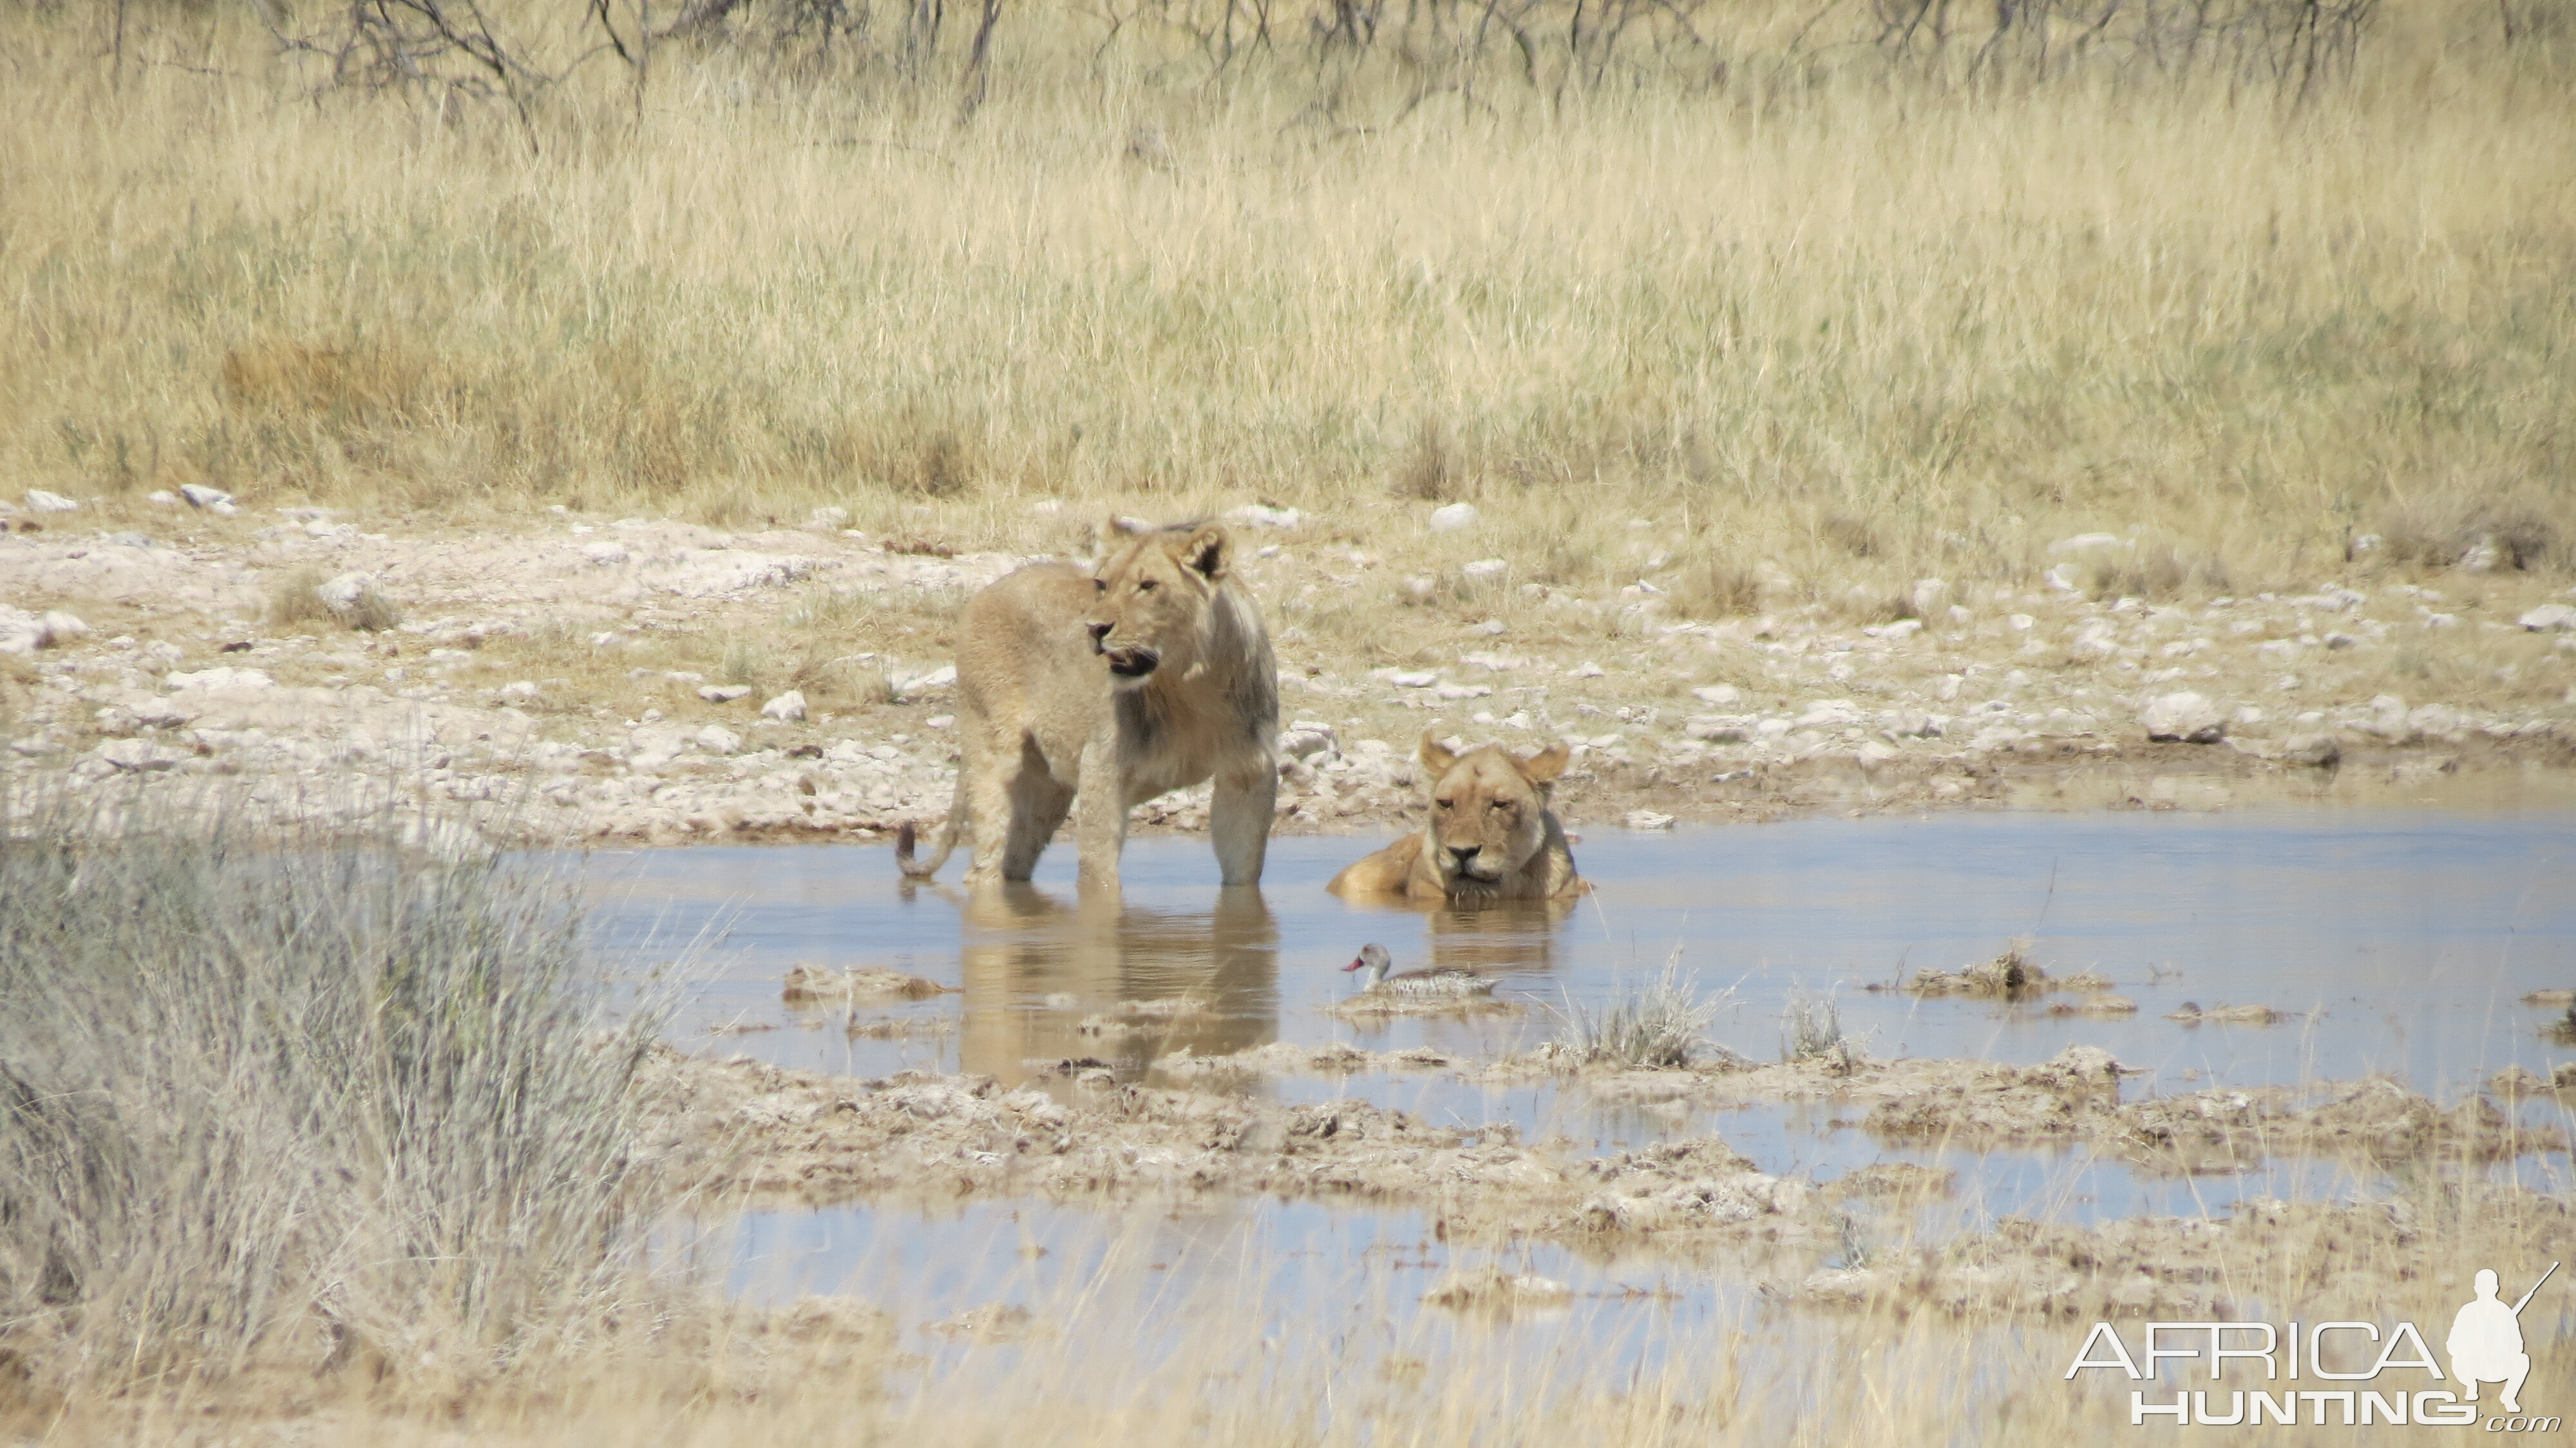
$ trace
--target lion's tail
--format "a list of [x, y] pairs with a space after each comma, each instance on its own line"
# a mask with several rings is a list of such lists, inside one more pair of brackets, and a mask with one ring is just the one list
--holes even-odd
[[896, 859], [900, 872], [908, 879], [928, 879], [946, 863], [959, 837], [966, 806], [966, 778], [961, 769], [949, 812], [940, 828], [934, 855], [924, 864], [915, 860], [917, 829], [912, 821], [903, 822], [899, 830], [896, 845]]

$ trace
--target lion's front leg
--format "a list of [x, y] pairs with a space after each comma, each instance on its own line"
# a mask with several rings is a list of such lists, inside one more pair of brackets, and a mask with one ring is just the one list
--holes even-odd
[[1103, 727], [1093, 734], [1082, 753], [1074, 810], [1077, 841], [1078, 883], [1084, 887], [1100, 886], [1115, 890], [1119, 884], [1119, 866], [1129, 811], [1114, 727]]
[[1258, 885], [1263, 874], [1267, 842], [1276, 811], [1277, 767], [1266, 757], [1244, 766], [1218, 772], [1213, 784], [1211, 804], [1211, 833], [1224, 886]]

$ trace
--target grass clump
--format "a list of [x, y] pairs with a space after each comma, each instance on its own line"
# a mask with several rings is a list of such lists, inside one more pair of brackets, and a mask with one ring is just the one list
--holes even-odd
[[661, 1023], [651, 1003], [615, 1021], [585, 957], [571, 885], [480, 855], [438, 859], [385, 838], [304, 838], [264, 847], [132, 807], [116, 827], [40, 790], [0, 777], [0, 962], [0, 1363], [38, 1398], [220, 1382], [250, 1371], [354, 1371], [456, 1391], [545, 1352], [593, 1345], [650, 1290], [644, 1252], [658, 1215], [641, 1148], [635, 1078]]
[[1838, 1003], [1831, 995], [1811, 996], [1803, 992], [1793, 992], [1784, 1011], [1782, 1058], [1788, 1062], [1841, 1057], [1848, 1054], [1851, 1047], [1840, 1025]]
[[1711, 1049], [1704, 1034], [1732, 1001], [1732, 989], [1703, 995], [1693, 979], [1681, 975], [1677, 949], [1654, 980], [1625, 982], [1617, 996], [1597, 1014], [1569, 1002], [1557, 1044], [1582, 1064], [1605, 1064], [1664, 1069], [1688, 1067]]

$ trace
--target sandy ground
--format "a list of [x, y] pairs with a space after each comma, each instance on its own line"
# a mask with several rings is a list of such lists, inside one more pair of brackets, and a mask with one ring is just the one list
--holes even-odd
[[[862, 537], [826, 515], [805, 528], [730, 535], [678, 521], [539, 513], [514, 521], [372, 533], [315, 508], [220, 516], [176, 503], [126, 513], [13, 511], [0, 541], [0, 704], [12, 758], [94, 788], [115, 780], [273, 820], [359, 817], [396, 799], [431, 820], [522, 843], [868, 838], [944, 813], [953, 777], [949, 617], [966, 594], [1035, 554], [957, 551], [938, 536]], [[1376, 829], [1419, 813], [1413, 746], [1423, 733], [1532, 748], [1566, 737], [1579, 755], [1557, 796], [1569, 824], [1630, 826], [2009, 802], [2206, 808], [2249, 797], [2404, 786], [2425, 773], [2560, 773], [2576, 755], [2576, 592], [2534, 575], [2459, 572], [2415, 580], [2358, 568], [2303, 590], [2174, 604], [1920, 582], [1914, 618], [1859, 625], [1842, 606], [1784, 603], [1755, 617], [1690, 621], [1645, 583], [1588, 593], [1519, 581], [1510, 540], [1434, 533], [1410, 515], [1242, 527], [1245, 578], [1271, 618], [1284, 682], [1282, 832]], [[1204, 827], [1204, 789], [1140, 806], [1139, 829]], [[1027, 534], [1073, 549], [1084, 531], [1063, 510], [1031, 518]], [[353, 629], [360, 599], [389, 602], [392, 627]], [[342, 617], [312, 602], [339, 579]]]

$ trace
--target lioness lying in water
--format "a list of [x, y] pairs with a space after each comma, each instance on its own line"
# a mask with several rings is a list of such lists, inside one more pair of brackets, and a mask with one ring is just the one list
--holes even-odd
[[903, 826], [895, 854], [905, 876], [924, 879], [938, 870], [962, 835], [973, 843], [969, 885], [1028, 880], [1042, 850], [1069, 814], [1074, 815], [1081, 882], [1115, 887], [1129, 810], [1137, 802], [1213, 779], [1210, 830], [1225, 886], [1255, 885], [1262, 876], [1275, 799], [1277, 714], [1275, 660], [1259, 612], [1234, 575], [1231, 535], [1217, 522], [1141, 527], [1114, 521], [1095, 569], [1047, 561], [1020, 568], [971, 598], [960, 617], [957, 653], [961, 765], [951, 809], [928, 861], [914, 860], [914, 827]]
[[1347, 867], [1330, 882], [1327, 890], [1343, 896], [1399, 895], [1417, 899], [1570, 899], [1591, 888], [1577, 874], [1563, 829], [1549, 808], [1552, 786], [1571, 756], [1564, 742], [1525, 759], [1492, 744], [1455, 755], [1425, 733], [1419, 756], [1431, 784], [1432, 812], [1423, 829]]

